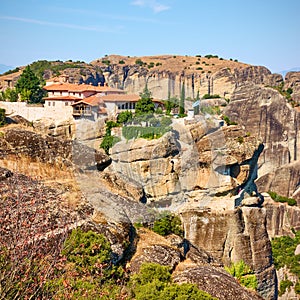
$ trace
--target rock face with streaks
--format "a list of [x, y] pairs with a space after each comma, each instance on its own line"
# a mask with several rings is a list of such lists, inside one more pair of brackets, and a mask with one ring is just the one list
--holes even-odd
[[40, 134], [30, 130], [22, 128], [12, 128], [8, 127], [3, 129], [0, 139], [1, 150], [0, 151], [0, 158], [3, 159], [10, 156], [25, 156], [35, 161], [52, 164], [63, 165], [68, 167], [75, 166], [86, 169], [93, 168], [103, 169], [110, 164], [110, 158], [104, 153], [88, 147], [76, 141], [59, 139], [48, 135], [44, 136]]
[[298, 104], [300, 104], [300, 72], [288, 72], [285, 77], [284, 86], [285, 90], [289, 89], [290, 88], [292, 89], [292, 93], [291, 95], [293, 100]]
[[253, 166], [257, 164], [254, 155], [260, 146], [260, 142], [252, 136], [248, 136], [239, 126], [232, 126], [220, 128], [219, 125], [210, 124], [209, 121], [184, 124], [181, 120], [173, 124], [173, 130], [169, 132], [159, 139], [149, 141], [142, 139], [118, 142], [111, 150], [112, 165], [106, 172], [119, 174], [125, 181], [134, 182], [143, 187], [144, 194], [148, 202], [165, 200], [169, 198], [182, 200], [188, 193], [209, 194], [220, 194], [237, 193], [238, 188], [244, 185], [249, 179], [252, 173]]
[[229, 274], [225, 271], [222, 264], [205, 251], [194, 246], [186, 240], [174, 235], [164, 238], [147, 229], [142, 228], [137, 231], [139, 238], [136, 244], [136, 250], [134, 255], [128, 265], [128, 266], [133, 273], [138, 272], [142, 263], [147, 262], [151, 262], [158, 263], [165, 266], [169, 266], [172, 272], [173, 281], [177, 283], [182, 283], [186, 282], [196, 284], [202, 290], [219, 299], [225, 300], [244, 299], [251, 299], [255, 300], [264, 299], [256, 293], [244, 288]]
[[[246, 131], [261, 139], [264, 144], [265, 148], [259, 160], [259, 168], [258, 172], [259, 176], [267, 176], [262, 180], [260, 185], [261, 191], [266, 191], [270, 187], [274, 188], [282, 194], [289, 196], [296, 196], [297, 193], [298, 183], [295, 177], [297, 173], [298, 165], [293, 163], [297, 161], [300, 153], [299, 138], [300, 137], [298, 129], [300, 125], [300, 120], [298, 111], [287, 102], [287, 99], [274, 89], [261, 87], [253, 85], [244, 85], [237, 88], [234, 93], [229, 104], [225, 109], [225, 113], [232, 120], [245, 127]], [[282, 181], [279, 186], [275, 187], [275, 182], [280, 183], [273, 176], [279, 175], [279, 168], [284, 168], [280, 170], [287, 175], [291, 171], [289, 176], [281, 176]], [[264, 188], [262, 182], [266, 183]]]
[[266, 299], [276, 299], [277, 291], [277, 285], [276, 274], [271, 255], [271, 246], [266, 226], [266, 210], [259, 207], [241, 207], [233, 210], [223, 210], [223, 212], [208, 208], [204, 209], [186, 209], [181, 212], [183, 223], [185, 228], [186, 238], [197, 247], [205, 250], [213, 256], [223, 262], [225, 265], [242, 260], [254, 270], [258, 281], [258, 293]]

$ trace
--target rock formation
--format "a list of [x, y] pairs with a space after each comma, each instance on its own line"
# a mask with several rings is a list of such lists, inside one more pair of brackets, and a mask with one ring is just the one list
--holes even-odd
[[[224, 113], [229, 116], [231, 120], [236, 121], [239, 125], [244, 126], [246, 131], [255, 136], [261, 139], [264, 144], [265, 148], [259, 160], [259, 164], [258, 175], [261, 176], [274, 173], [279, 168], [298, 160], [300, 148], [299, 145], [299, 113], [287, 102], [286, 98], [281, 95], [275, 90], [271, 88], [266, 88], [255, 85], [245, 85], [237, 87], [233, 95], [229, 104], [226, 108]], [[295, 195], [298, 183], [289, 176], [283, 180], [288, 182], [281, 184], [289, 187], [289, 189], [285, 189], [279, 192], [288, 196]]]
[[[141, 139], [119, 142], [111, 150], [112, 165], [106, 172], [121, 174], [126, 177], [128, 182], [135, 182], [142, 187], [148, 202], [162, 200], [170, 200], [181, 201], [190, 197], [200, 199], [205, 196], [217, 194], [237, 194], [239, 187], [243, 188], [243, 184], [247, 182], [251, 172], [252, 158], [261, 143], [252, 136], [248, 136], [241, 128], [234, 126], [219, 128], [219, 124], [209, 120], [202, 119], [190, 124], [183, 124], [181, 120], [174, 121], [173, 130], [169, 132], [159, 139], [148, 141]], [[254, 159], [253, 165], [257, 164]]]
[[286, 91], [289, 87], [290, 88], [292, 89], [292, 94], [291, 94], [294, 101], [298, 104], [300, 103], [300, 72], [288, 72], [285, 77], [284, 86], [284, 87]]

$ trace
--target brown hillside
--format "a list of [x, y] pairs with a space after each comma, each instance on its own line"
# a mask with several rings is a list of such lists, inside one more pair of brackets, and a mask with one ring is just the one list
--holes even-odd
[[121, 66], [130, 65], [135, 65], [138, 59], [142, 62], [144, 67], [148, 68], [154, 71], [168, 71], [176, 73], [185, 70], [186, 73], [194, 73], [209, 72], [213, 73], [219, 70], [224, 68], [237, 69], [241, 69], [251, 65], [231, 60], [228, 60], [216, 57], [207, 58], [207, 57], [192, 56], [172, 55], [141, 56], [141, 57], [134, 56], [132, 57], [117, 55], [110, 55], [103, 58], [100, 58], [91, 62], [91, 64], [99, 66], [107, 65], [112, 64]]

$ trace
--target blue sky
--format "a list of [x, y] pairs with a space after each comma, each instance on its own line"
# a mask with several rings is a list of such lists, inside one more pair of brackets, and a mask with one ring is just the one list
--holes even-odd
[[2, 44], [0, 48], [0, 63], [12, 66], [24, 65], [40, 59], [57, 60], [82, 60], [88, 62], [108, 54], [138, 56], [164, 54], [193, 55], [215, 54], [225, 58], [231, 58], [255, 65], [264, 65], [274, 72], [300, 66], [300, 0], [154, 0], [120, 0], [116, 1], [92, 0], [85, 1], [81, 0], [66, 1], [58, 0], [0, 0], [0, 33]]

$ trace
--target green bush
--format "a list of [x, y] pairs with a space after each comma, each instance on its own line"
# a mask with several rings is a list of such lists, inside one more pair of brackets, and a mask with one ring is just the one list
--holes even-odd
[[124, 111], [120, 113], [117, 118], [117, 123], [122, 124], [123, 124], [132, 120], [133, 116], [132, 112], [130, 111]]
[[120, 138], [115, 136], [107, 135], [106, 134], [103, 138], [102, 143], [101, 141], [100, 148], [101, 148], [105, 150], [106, 154], [109, 154], [109, 149], [113, 147], [114, 145], [120, 141]]
[[204, 114], [216, 115], [220, 115], [221, 113], [221, 111], [219, 106], [200, 106], [200, 111]]
[[300, 282], [299, 279], [295, 285], [294, 289], [296, 294], [300, 295]]
[[128, 140], [136, 138], [142, 138], [153, 139], [161, 137], [164, 134], [170, 130], [170, 128], [168, 127], [150, 127], [132, 126], [122, 127], [122, 135]]
[[138, 66], [143, 66], [144, 64], [144, 63], [141, 59], [137, 59], [135, 62], [135, 64], [140, 65]]
[[268, 192], [270, 196], [274, 201], [282, 203], [286, 203], [291, 206], [293, 206], [297, 205], [297, 201], [295, 199], [286, 197], [284, 196], [279, 195], [275, 192], [271, 191], [268, 191]]
[[240, 284], [248, 288], [255, 290], [257, 289], [257, 279], [254, 273], [249, 266], [245, 264], [245, 263], [242, 259], [240, 262], [233, 264], [232, 263], [230, 267], [225, 267], [225, 270], [238, 280]]
[[272, 247], [273, 259], [275, 267], [277, 270], [285, 266], [289, 269], [290, 272], [299, 277], [300, 275], [300, 255], [295, 255], [295, 250], [298, 244], [300, 244], [300, 231], [297, 231], [294, 238], [287, 236], [277, 237], [272, 239], [271, 243]]
[[202, 98], [204, 99], [208, 99], [221, 98], [220, 95], [216, 94], [210, 95], [212, 94], [205, 94], [205, 96], [204, 94]]
[[287, 290], [291, 289], [289, 288], [293, 286], [293, 282], [289, 280], [282, 280], [280, 283], [279, 292], [279, 296], [282, 296], [286, 291]]
[[179, 217], [174, 215], [169, 212], [164, 212], [164, 213], [160, 215], [159, 219], [157, 219], [154, 223], [153, 227], [153, 231], [163, 236], [164, 236], [168, 235], [172, 233], [176, 234], [180, 236], [183, 236], [183, 231], [181, 221]]
[[1, 108], [0, 109], [0, 126], [4, 126], [6, 123], [5, 109]]
[[148, 299], [157, 300], [163, 299], [166, 300], [212, 300], [216, 299], [210, 295], [198, 289], [195, 284], [190, 284], [184, 283], [179, 285], [172, 283], [170, 269], [170, 267], [162, 266], [158, 264], [152, 263], [144, 263], [141, 267], [139, 273], [132, 276], [130, 280], [129, 284], [133, 298], [137, 300], [150, 300]]
[[237, 125], [237, 123], [233, 121], [230, 120], [228, 116], [224, 115], [223, 118], [224, 122], [225, 121], [228, 126], [233, 125]]

